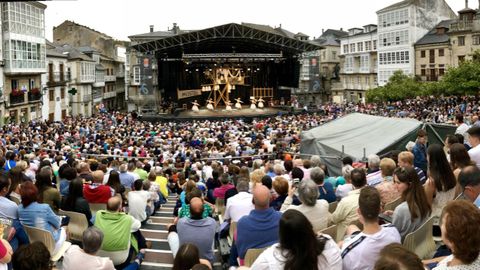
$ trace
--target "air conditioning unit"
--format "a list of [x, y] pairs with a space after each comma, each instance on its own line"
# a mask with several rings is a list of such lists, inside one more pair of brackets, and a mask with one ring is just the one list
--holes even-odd
[[56, 97], [56, 101], [59, 102], [60, 101], [60, 97]]

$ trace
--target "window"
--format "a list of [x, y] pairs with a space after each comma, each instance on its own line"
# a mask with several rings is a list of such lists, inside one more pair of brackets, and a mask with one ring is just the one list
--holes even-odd
[[353, 53], [355, 52], [355, 44], [350, 44], [350, 52]]
[[421, 76], [426, 76], [426, 65], [421, 65]]
[[459, 36], [458, 39], [458, 46], [465, 46], [465, 36]]
[[11, 81], [11, 88], [12, 92], [14, 90], [21, 90], [19, 89], [18, 88], [18, 81], [13, 79]]
[[55, 93], [54, 95], [54, 89], [50, 89], [49, 92], [49, 101], [54, 101], [54, 97]]
[[473, 35], [472, 38], [472, 44], [475, 45], [480, 45], [480, 35]]
[[438, 72], [439, 70], [439, 74], [437, 75], [441, 76], [444, 76], [445, 72], [445, 65], [441, 64], [439, 66]]
[[134, 83], [136, 84], [140, 84], [140, 68], [139, 66], [135, 66], [134, 69]]
[[373, 50], [377, 50], [377, 40], [374, 40], [373, 43]]
[[332, 59], [335, 60], [336, 58], [336, 54], [337, 52], [336, 51], [332, 51]]
[[421, 50], [421, 58], [425, 58], [426, 57], [426, 53], [425, 50]]
[[458, 56], [458, 61], [459, 63], [463, 63], [465, 60], [465, 56], [464, 55], [462, 56]]
[[370, 41], [366, 41], [365, 44], [365, 49], [366, 51], [370, 51], [372, 48], [372, 42]]
[[444, 55], [444, 49], [439, 49], [438, 51], [438, 55], [439, 57], [443, 57]]
[[357, 51], [359, 52], [363, 51], [363, 42], [358, 42], [357, 45]]
[[61, 88], [60, 92], [61, 96], [61, 99], [64, 99], [65, 97], [65, 88]]

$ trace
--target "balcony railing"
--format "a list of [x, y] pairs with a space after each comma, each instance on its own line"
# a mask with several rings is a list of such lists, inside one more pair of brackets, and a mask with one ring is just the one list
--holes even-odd
[[105, 75], [105, 82], [112, 82], [116, 81], [116, 76], [114, 75]]
[[69, 72], [51, 72], [47, 74], [49, 75], [48, 79], [49, 79], [47, 83], [49, 86], [64, 85], [71, 80], [71, 76]]
[[471, 21], [459, 21], [455, 23], [451, 23], [449, 32], [460, 31], [467, 31], [472, 30], [473, 22]]
[[42, 94], [40, 93], [28, 93], [28, 101], [31, 102], [40, 101], [42, 97]]
[[19, 95], [16, 95], [10, 94], [10, 104], [12, 105], [25, 103], [25, 94], [23, 93]]

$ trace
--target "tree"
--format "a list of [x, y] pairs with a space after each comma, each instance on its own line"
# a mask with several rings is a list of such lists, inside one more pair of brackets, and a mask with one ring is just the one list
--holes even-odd
[[440, 82], [444, 91], [446, 95], [474, 95], [479, 93], [480, 87], [480, 61], [477, 57], [476, 60], [469, 60], [462, 63], [457, 67], [451, 68], [448, 69], [445, 75]]
[[421, 85], [415, 77], [404, 74], [403, 71], [400, 70], [395, 72], [390, 78], [388, 82], [385, 86], [381, 86], [374, 89], [369, 90], [367, 93], [367, 99], [369, 102], [390, 101], [394, 101], [403, 99], [408, 98], [413, 98], [420, 95], [423, 95], [423, 89]]

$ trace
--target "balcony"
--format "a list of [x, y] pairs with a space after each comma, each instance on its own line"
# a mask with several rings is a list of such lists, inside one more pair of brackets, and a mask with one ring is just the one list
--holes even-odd
[[18, 95], [19, 94], [12, 95], [14, 94], [10, 94], [10, 105], [16, 105], [25, 103], [25, 95], [22, 91], [22, 93]]
[[83, 95], [82, 97], [82, 101], [86, 103], [91, 101], [92, 97], [91, 95]]
[[52, 72], [47, 74], [49, 75], [47, 84], [49, 87], [62, 86], [66, 86], [67, 82], [68, 82], [71, 80], [71, 76], [69, 72], [65, 73], [66, 72]]
[[125, 72], [123, 71], [119, 72], [117, 72], [116, 75], [117, 78], [124, 78], [125, 76]]
[[33, 93], [29, 92], [28, 95], [28, 101], [31, 102], [39, 102], [41, 100], [42, 96], [42, 94], [40, 93]]
[[105, 82], [114, 82], [116, 81], [116, 77], [118, 76], [112, 75], [106, 75], [104, 78]]
[[452, 23], [450, 26], [449, 32], [466, 31], [470, 31], [472, 30], [473, 22], [471, 21], [459, 21], [455, 23]]
[[117, 91], [111, 91], [113, 92], [109, 92], [103, 93], [103, 98], [106, 99], [111, 98], [115, 98], [117, 93], [115, 92]]

